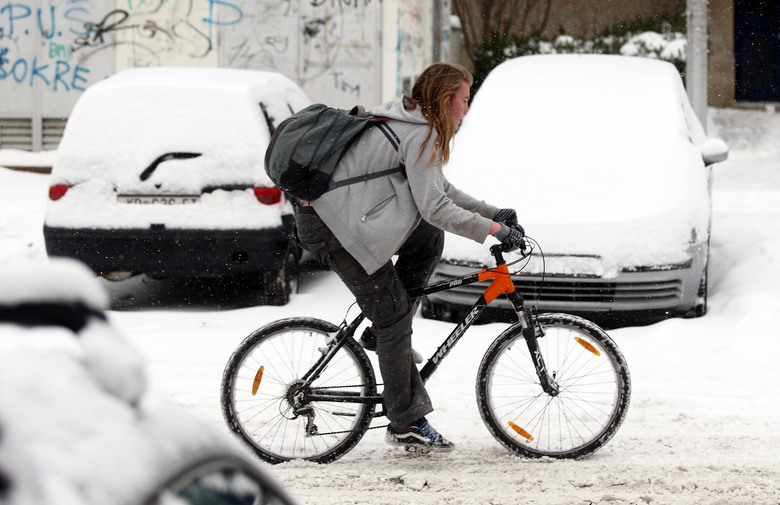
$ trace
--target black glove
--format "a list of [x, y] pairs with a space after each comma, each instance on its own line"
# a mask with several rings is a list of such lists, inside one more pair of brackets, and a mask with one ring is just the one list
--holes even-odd
[[506, 224], [508, 226], [515, 226], [518, 224], [516, 211], [513, 209], [506, 208], [504, 209], [498, 209], [494, 215], [493, 220], [497, 222]]
[[502, 244], [504, 246], [504, 250], [509, 251], [519, 248], [525, 251], [524, 230], [519, 224], [514, 227], [510, 227], [504, 224], [501, 224], [501, 229], [494, 235]]

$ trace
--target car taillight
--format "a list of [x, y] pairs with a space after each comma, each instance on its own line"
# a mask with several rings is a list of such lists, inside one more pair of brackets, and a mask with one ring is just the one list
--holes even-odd
[[282, 193], [280, 189], [276, 187], [254, 187], [253, 189], [256, 197], [259, 202], [264, 204], [269, 205], [275, 204], [280, 202], [282, 197]]
[[49, 187], [49, 197], [51, 201], [56, 201], [60, 199], [66, 194], [69, 189], [69, 186], [65, 184], [56, 184]]

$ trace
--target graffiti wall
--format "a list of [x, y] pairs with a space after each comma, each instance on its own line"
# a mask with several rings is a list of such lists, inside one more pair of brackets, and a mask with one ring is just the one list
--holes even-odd
[[222, 22], [217, 17], [218, 11], [241, 10], [229, 2], [211, 0], [0, 0], [0, 92], [3, 98], [0, 108], [0, 113], [23, 113], [30, 110], [31, 101], [46, 114], [67, 115], [79, 94], [91, 84], [123, 68], [166, 65], [217, 66], [218, 60], [215, 42]]
[[48, 1], [34, 0], [0, 0], [0, 95], [2, 99], [0, 107], [2, 113], [23, 114], [34, 108], [42, 110], [44, 114], [67, 114], [78, 96], [91, 82], [113, 72], [113, 54], [86, 56], [80, 50], [79, 41], [89, 39], [90, 21], [95, 16], [92, 5], [98, 2], [71, 0]]
[[434, 24], [434, 11], [432, 2], [418, 2], [414, 0], [399, 0], [390, 8], [386, 8], [384, 17], [385, 37], [383, 44], [386, 48], [392, 48], [392, 51], [386, 51], [383, 63], [383, 88], [393, 90], [394, 95], [409, 92], [416, 77], [425, 66], [431, 62], [432, 49], [433, 43], [432, 39]]
[[358, 103], [372, 105], [399, 93], [432, 59], [437, 31], [432, 28], [436, 8], [449, 4], [449, 0], [221, 0], [0, 0], [0, 117], [38, 116], [67, 117], [79, 95], [90, 85], [124, 68], [155, 66], [191, 66], [224, 67], [280, 71], [301, 85], [313, 100], [344, 107]]
[[378, 0], [265, 0], [244, 3], [243, 7], [243, 22], [223, 25], [224, 38], [221, 47], [221, 66], [240, 68], [277, 70], [294, 79], [313, 99], [345, 107], [355, 103], [374, 103], [380, 100], [381, 24], [382, 2]]
[[235, 19], [240, 20], [241, 9], [229, 2], [186, 0], [124, 0], [117, 3], [117, 9], [107, 14], [109, 26], [115, 26], [115, 58], [117, 70], [135, 67], [162, 66], [197, 66], [214, 67], [218, 65], [216, 41], [220, 23], [217, 14], [221, 3], [225, 12], [231, 11]]

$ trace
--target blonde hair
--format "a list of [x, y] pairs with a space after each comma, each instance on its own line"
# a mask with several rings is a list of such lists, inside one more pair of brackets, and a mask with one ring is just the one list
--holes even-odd
[[416, 81], [412, 89], [411, 96], [405, 96], [405, 109], [411, 111], [419, 106], [428, 122], [429, 128], [428, 134], [423, 142], [419, 156], [420, 158], [436, 129], [437, 135], [434, 141], [432, 154], [427, 161], [427, 166], [432, 165], [439, 157], [444, 165], [448, 162], [450, 154], [450, 142], [454, 134], [455, 130], [450, 113], [449, 101], [458, 91], [465, 80], [471, 87], [473, 83], [473, 77], [469, 70], [460, 65], [451, 63], [435, 63], [426, 68]]

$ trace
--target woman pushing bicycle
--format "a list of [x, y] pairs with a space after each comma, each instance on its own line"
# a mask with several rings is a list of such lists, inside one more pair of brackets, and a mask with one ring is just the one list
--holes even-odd
[[[403, 96], [369, 110], [370, 114], [388, 119], [371, 127], [344, 155], [332, 177], [336, 188], [310, 202], [301, 199], [296, 206], [297, 233], [302, 246], [323, 266], [337, 273], [356, 298], [359, 307], [372, 323], [361, 336], [361, 345], [376, 352], [384, 384], [383, 399], [389, 424], [385, 439], [391, 445], [443, 452], [451, 451], [455, 446], [433, 428], [424, 417], [434, 410], [416, 365], [411, 342], [413, 316], [419, 303], [410, 299], [406, 290], [425, 285], [442, 253], [445, 230], [483, 243], [489, 234], [513, 248], [522, 246], [523, 233], [513, 209], [500, 209], [477, 199], [452, 186], [444, 176], [443, 169], [449, 159], [451, 141], [467, 111], [473, 77], [465, 67], [448, 63], [436, 63], [425, 69], [415, 83], [410, 96]], [[338, 181], [392, 169], [399, 166], [405, 167], [405, 172], [338, 187]]]

